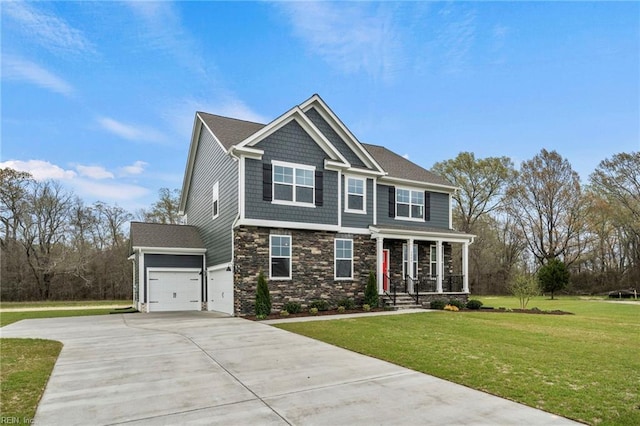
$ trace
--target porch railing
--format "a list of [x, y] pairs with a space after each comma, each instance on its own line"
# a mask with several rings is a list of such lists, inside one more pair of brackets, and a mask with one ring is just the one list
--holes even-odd
[[463, 281], [464, 275], [449, 275], [444, 277], [442, 284], [443, 286], [443, 292], [463, 292]]
[[389, 275], [384, 275], [382, 279], [386, 279], [388, 284], [388, 289], [383, 292], [392, 300], [393, 305], [397, 304], [396, 303], [397, 289], [397, 284], [391, 282], [391, 279]]

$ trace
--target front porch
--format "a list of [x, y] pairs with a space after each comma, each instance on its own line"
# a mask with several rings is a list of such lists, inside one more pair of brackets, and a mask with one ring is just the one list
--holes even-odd
[[423, 306], [434, 299], [449, 299], [453, 298], [466, 300], [469, 294], [468, 273], [468, 247], [473, 241], [473, 235], [452, 231], [418, 229], [402, 226], [371, 227], [372, 238], [376, 240], [377, 272], [378, 292], [394, 306], [401, 300], [407, 301], [407, 295], [413, 302], [412, 306]]

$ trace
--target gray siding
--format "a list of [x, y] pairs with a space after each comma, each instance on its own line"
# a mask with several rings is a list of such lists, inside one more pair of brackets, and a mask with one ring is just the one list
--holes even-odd
[[[278, 131], [257, 144], [256, 148], [264, 150], [263, 161], [246, 159], [245, 164], [245, 217], [251, 219], [274, 220], [337, 225], [338, 180], [336, 172], [323, 170], [326, 154], [294, 120]], [[323, 171], [323, 206], [310, 207], [279, 205], [263, 200], [262, 183], [263, 163], [271, 163], [272, 160], [315, 166], [317, 171]]]
[[360, 214], [344, 212], [346, 205], [345, 189], [346, 185], [346, 178], [343, 176], [341, 200], [342, 200], [342, 226], [346, 227], [363, 228], [368, 228], [368, 226], [373, 224], [373, 211], [374, 207], [373, 200], [373, 195], [374, 187], [373, 179], [366, 179], [366, 210], [367, 214]]
[[365, 165], [358, 157], [348, 146], [344, 141], [331, 127], [321, 116], [314, 107], [305, 113], [306, 115], [321, 132], [351, 164], [352, 166], [366, 168]]
[[[157, 254], [144, 254], [144, 298], [143, 302], [147, 303], [147, 288], [146, 284], [147, 280], [147, 268], [151, 267], [182, 268], [202, 268], [202, 255], [179, 255]], [[203, 295], [203, 300], [205, 300]]]
[[[211, 266], [232, 261], [232, 225], [238, 213], [238, 169], [237, 162], [230, 157], [220, 146], [206, 128], [202, 127], [194, 165], [192, 179], [185, 210], [187, 216], [188, 224], [197, 227], [207, 250], [206, 257], [206, 265]], [[213, 186], [215, 182], [219, 182], [219, 215], [216, 219], [212, 219], [212, 208]]]
[[433, 228], [449, 229], [449, 195], [443, 193], [431, 192], [431, 220], [424, 223], [397, 219], [389, 217], [389, 186], [378, 184], [377, 193], [377, 220], [379, 225], [399, 225], [420, 227], [421, 226]]

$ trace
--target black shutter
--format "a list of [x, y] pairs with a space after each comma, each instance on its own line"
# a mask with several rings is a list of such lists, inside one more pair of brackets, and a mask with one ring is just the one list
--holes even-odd
[[315, 205], [318, 206], [323, 206], [323, 172], [321, 171], [315, 171]]
[[272, 164], [263, 164], [263, 201], [272, 201], [273, 197], [272, 182]]
[[395, 201], [396, 197], [395, 192], [395, 187], [391, 186], [390, 188], [389, 186], [389, 198], [388, 203], [389, 213], [389, 217], [391, 217], [395, 218]]
[[425, 221], [430, 221], [431, 219], [431, 193], [427, 191], [425, 191], [424, 202], [425, 200]]

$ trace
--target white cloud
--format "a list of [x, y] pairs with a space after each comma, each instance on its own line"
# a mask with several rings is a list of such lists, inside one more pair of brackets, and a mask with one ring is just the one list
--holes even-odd
[[99, 117], [97, 120], [101, 127], [110, 132], [122, 138], [133, 141], [142, 142], [146, 141], [155, 142], [163, 142], [165, 139], [164, 135], [158, 131], [149, 127], [124, 123], [109, 117]]
[[143, 41], [151, 48], [168, 54], [174, 57], [180, 65], [198, 73], [203, 77], [207, 76], [201, 50], [195, 40], [184, 27], [179, 12], [171, 2], [128, 1], [127, 4], [142, 23], [143, 30], [137, 32], [143, 36]]
[[64, 20], [51, 13], [37, 8], [33, 2], [15, 1], [3, 2], [3, 13], [14, 20], [25, 35], [49, 50], [55, 53], [70, 53], [75, 54], [94, 53], [95, 50], [91, 42], [87, 40], [81, 31], [71, 26]]
[[78, 179], [73, 181], [72, 185], [77, 193], [84, 197], [108, 201], [121, 201], [134, 200], [150, 194], [150, 190], [141, 186], [117, 182], [109, 183], [105, 183], [84, 179]]
[[81, 176], [99, 180], [102, 179], [114, 179], [114, 174], [108, 171], [102, 166], [91, 166], [77, 165], [76, 169]]
[[402, 155], [402, 157], [408, 160], [410, 156], [409, 155], [407, 152], [406, 154]]
[[312, 53], [317, 54], [333, 67], [349, 74], [363, 72], [375, 78], [386, 80], [393, 78], [394, 70], [403, 61], [401, 45], [398, 41], [399, 33], [396, 29], [392, 13], [382, 4], [359, 3], [297, 2], [276, 3], [289, 17], [295, 34], [307, 43]]
[[122, 175], [137, 175], [141, 174], [144, 170], [148, 163], [141, 161], [137, 160], [139, 161], [135, 161], [133, 164], [126, 166], [119, 168], [121, 176]]
[[2, 79], [25, 81], [66, 96], [71, 96], [74, 91], [73, 87], [66, 81], [47, 70], [32, 62], [17, 57], [6, 55], [2, 61]]
[[47, 161], [39, 160], [30, 160], [26, 161], [16, 160], [10, 160], [0, 163], [0, 168], [10, 168], [16, 170], [30, 173], [34, 179], [39, 180], [57, 179], [58, 180], [71, 180], [77, 176], [76, 172], [69, 170], [65, 170], [62, 168]]

